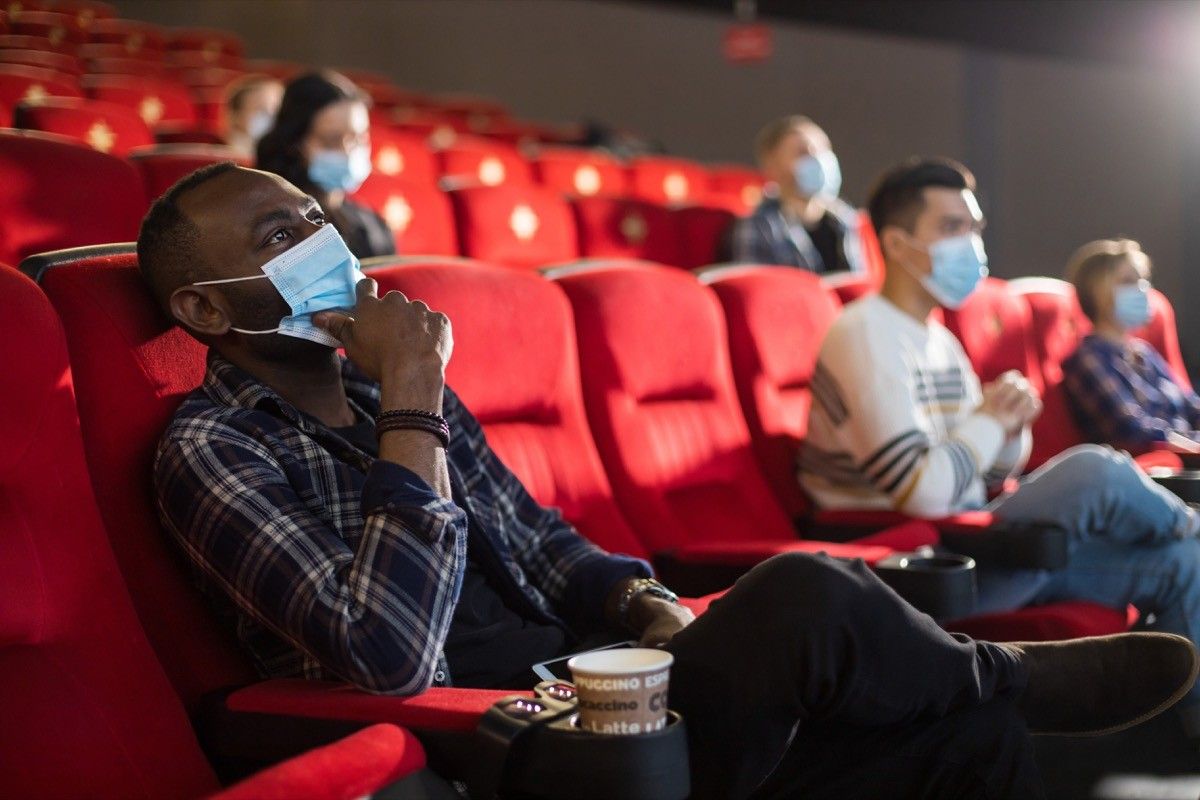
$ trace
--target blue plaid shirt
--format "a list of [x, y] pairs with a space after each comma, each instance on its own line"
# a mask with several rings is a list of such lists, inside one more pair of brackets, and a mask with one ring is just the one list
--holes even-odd
[[858, 235], [858, 212], [844, 201], [838, 200], [831, 201], [825, 218], [833, 227], [839, 239], [838, 264], [825, 264], [805, 227], [785, 214], [781, 203], [777, 197], [765, 197], [751, 215], [738, 221], [733, 229], [733, 262], [792, 266], [818, 273], [841, 271], [863, 272], [866, 268]]
[[1150, 450], [1156, 442], [1166, 441], [1169, 430], [1200, 442], [1200, 397], [1178, 384], [1166, 363], [1153, 347], [1140, 339], [1130, 339], [1126, 347], [1093, 334], [1086, 337], [1075, 352], [1063, 362], [1064, 384], [1073, 412], [1089, 441], [1113, 445], [1137, 454]]
[[[449, 389], [445, 391], [443, 412], [453, 432], [447, 458], [455, 502], [445, 500], [413, 472], [397, 464], [374, 459], [226, 360], [211, 353], [205, 381], [182, 404], [159, 443], [154, 473], [159, 515], [192, 564], [201, 590], [234, 627], [263, 676], [343, 679], [370, 691], [410, 694], [450, 682], [443, 649], [462, 584], [470, 526], [473, 555], [494, 585], [527, 602], [519, 612], [527, 619], [583, 632], [602, 628], [604, 603], [612, 587], [626, 576], [651, 574], [645, 561], [608, 554], [584, 539], [554, 510], [540, 506], [491, 450], [478, 423]], [[379, 389], [345, 361], [342, 378], [350, 404], [360, 418], [371, 418], [379, 412]]]

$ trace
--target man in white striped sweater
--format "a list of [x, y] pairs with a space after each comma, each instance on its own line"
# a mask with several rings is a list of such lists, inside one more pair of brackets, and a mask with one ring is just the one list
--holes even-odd
[[[1071, 448], [1025, 478], [1018, 489], [988, 503], [987, 496], [1023, 470], [1030, 450], [1030, 425], [1041, 411], [1041, 402], [1022, 375], [1013, 371], [982, 388], [959, 342], [945, 327], [927, 318], [935, 306], [958, 308], [987, 272], [981, 234], [984, 220], [974, 194], [974, 178], [964, 167], [947, 159], [909, 161], [883, 175], [868, 203], [888, 269], [882, 292], [848, 305], [824, 339], [812, 383], [814, 398], [807, 440], [800, 458], [799, 481], [819, 506], [829, 509], [894, 509], [929, 519], [986, 506], [1001, 525], [1044, 524], [1066, 530], [1072, 542], [1068, 567], [1053, 571], [981, 569], [980, 612], [994, 611], [1069, 599], [1089, 600], [1120, 608], [1132, 603], [1161, 630], [1200, 638], [1200, 519], [1195, 510], [1150, 480], [1125, 453], [1092, 445]], [[1190, 734], [1200, 736], [1200, 690], [1194, 689], [1179, 707]]]

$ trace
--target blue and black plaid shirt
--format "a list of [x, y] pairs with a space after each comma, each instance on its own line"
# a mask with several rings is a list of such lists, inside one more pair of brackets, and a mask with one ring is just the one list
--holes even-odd
[[1088, 441], [1116, 446], [1137, 454], [1150, 450], [1156, 442], [1165, 441], [1169, 431], [1200, 441], [1200, 397], [1177, 382], [1163, 359], [1153, 347], [1140, 339], [1130, 339], [1125, 347], [1094, 334], [1086, 337], [1075, 352], [1063, 362], [1064, 385], [1073, 411]]
[[[394, 463], [374, 459], [232, 364], [211, 353], [205, 381], [181, 406], [160, 441], [154, 472], [160, 518], [193, 564], [200, 588], [235, 627], [263, 676], [342, 679], [372, 691], [412, 694], [450, 681], [443, 651], [463, 579], [470, 525], [475, 556], [491, 582], [528, 601], [522, 612], [528, 619], [585, 633], [602, 627], [603, 607], [611, 588], [624, 577], [651, 574], [643, 560], [608, 554], [585, 540], [554, 510], [540, 506], [491, 450], [478, 423], [448, 388], [443, 412], [453, 432], [447, 460], [456, 503], [442, 498], [414, 472]], [[342, 380], [352, 407], [361, 419], [379, 412], [379, 389], [345, 361]]]

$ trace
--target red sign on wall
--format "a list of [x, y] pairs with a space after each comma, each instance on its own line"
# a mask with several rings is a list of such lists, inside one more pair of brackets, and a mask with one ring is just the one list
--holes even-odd
[[727, 60], [736, 64], [758, 63], [767, 60], [773, 52], [773, 43], [771, 31], [767, 25], [759, 23], [736, 23], [727, 28], [722, 38], [722, 53]]

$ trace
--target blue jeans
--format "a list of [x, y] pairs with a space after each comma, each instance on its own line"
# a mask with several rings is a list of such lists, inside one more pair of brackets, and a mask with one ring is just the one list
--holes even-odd
[[[1067, 530], [1070, 542], [1069, 566], [1055, 571], [980, 570], [979, 612], [983, 613], [1067, 600], [1085, 600], [1117, 608], [1134, 605], [1144, 620], [1153, 615], [1152, 629], [1180, 634], [1200, 643], [1200, 543], [1192, 533], [1192, 511], [1177, 497], [1148, 478], [1126, 453], [1095, 445], [1082, 445], [1061, 453], [1025, 478], [1017, 490], [996, 500], [988, 506], [999, 523], [1037, 523]], [[1185, 707], [1200, 703], [1200, 685], [1180, 703]]]

